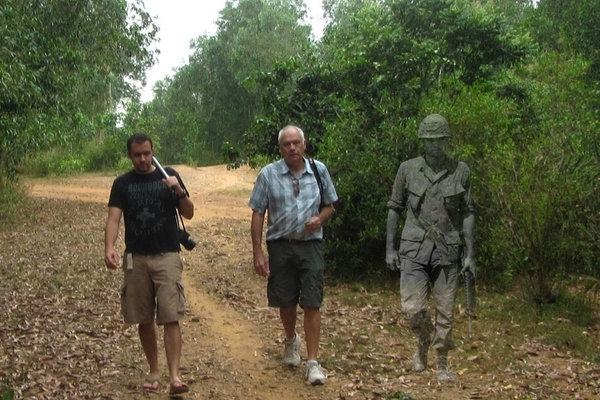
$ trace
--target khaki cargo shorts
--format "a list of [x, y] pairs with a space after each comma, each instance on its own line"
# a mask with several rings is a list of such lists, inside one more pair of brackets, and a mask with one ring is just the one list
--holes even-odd
[[174, 252], [152, 255], [145, 255], [128, 253], [124, 255], [123, 262], [124, 279], [121, 294], [121, 310], [126, 324], [146, 324], [155, 321], [160, 325], [179, 321], [184, 318], [186, 305], [182, 276], [183, 264], [179, 253]]

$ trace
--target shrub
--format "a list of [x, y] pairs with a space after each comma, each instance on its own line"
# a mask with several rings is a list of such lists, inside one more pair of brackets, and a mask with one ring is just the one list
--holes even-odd
[[0, 226], [7, 226], [14, 223], [16, 215], [20, 208], [26, 198], [25, 188], [17, 181], [13, 180], [8, 182], [3, 182], [0, 178]]
[[116, 131], [114, 134], [108, 135], [101, 139], [96, 139], [86, 144], [84, 151], [87, 166], [86, 167], [86, 171], [96, 171], [116, 168], [124, 157], [126, 159], [126, 142], [129, 136], [129, 134], [123, 131]]
[[82, 153], [71, 150], [55, 148], [45, 151], [40, 151], [33, 155], [26, 157], [19, 168], [27, 175], [41, 177], [63, 175], [75, 173], [81, 173], [87, 171], [87, 161]]
[[360, 112], [354, 108], [350, 101], [343, 106], [348, 118], [343, 118], [337, 123], [328, 125], [320, 146], [319, 157], [328, 167], [340, 198], [334, 217], [324, 228], [327, 236], [328, 272], [332, 277], [345, 280], [385, 273], [385, 249], [387, 209], [386, 204], [390, 197], [392, 186], [398, 166], [402, 160], [417, 155], [415, 120], [402, 122], [391, 119], [373, 128], [362, 126]]

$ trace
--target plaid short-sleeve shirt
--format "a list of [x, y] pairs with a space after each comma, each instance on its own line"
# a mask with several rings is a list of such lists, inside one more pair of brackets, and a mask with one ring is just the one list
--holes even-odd
[[[268, 219], [266, 237], [267, 241], [283, 238], [297, 240], [323, 239], [322, 229], [310, 235], [303, 226], [312, 217], [318, 215], [321, 199], [316, 178], [306, 159], [304, 169], [299, 176], [295, 176], [282, 159], [264, 167], [259, 173], [251, 196], [248, 205], [255, 211], [261, 213], [268, 212]], [[323, 204], [328, 205], [334, 203], [338, 198], [332, 181], [328, 171], [324, 164], [315, 160], [323, 186]]]

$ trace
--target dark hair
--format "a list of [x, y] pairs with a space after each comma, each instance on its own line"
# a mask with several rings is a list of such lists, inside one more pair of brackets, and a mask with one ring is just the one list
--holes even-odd
[[127, 141], [127, 151], [129, 155], [131, 151], [132, 143], [134, 143], [141, 144], [146, 142], [147, 140], [150, 144], [152, 150], [153, 148], [153, 144], [152, 140], [149, 136], [144, 133], [133, 133], [135, 134], [131, 135]]

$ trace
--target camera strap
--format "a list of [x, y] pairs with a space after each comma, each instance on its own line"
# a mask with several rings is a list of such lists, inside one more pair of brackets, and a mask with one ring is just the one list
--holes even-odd
[[185, 227], [183, 219], [181, 215], [177, 209], [176, 210], [177, 216], [176, 218], [178, 229], [182, 229], [182, 230], [187, 232]]
[[319, 211], [324, 207], [323, 200], [323, 186], [318, 169], [315, 163], [313, 158], [309, 158], [308, 161], [317, 182], [318, 187], [321, 200], [320, 202]]

